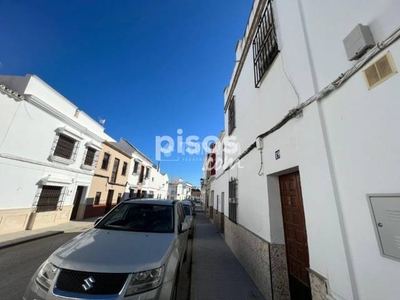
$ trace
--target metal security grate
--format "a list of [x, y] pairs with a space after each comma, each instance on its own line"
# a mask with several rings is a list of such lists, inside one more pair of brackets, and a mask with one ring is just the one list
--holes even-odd
[[66, 270], [62, 269], [60, 273], [55, 288], [61, 291], [73, 293], [83, 294], [98, 295], [112, 295], [120, 293], [127, 279], [128, 274], [124, 273], [95, 273]]
[[262, 79], [264, 75], [270, 67], [273, 61], [279, 52], [277, 39], [274, 21], [274, 17], [272, 7], [272, 0], [269, 0], [266, 7], [265, 11], [259, 23], [259, 25], [253, 41], [253, 48], [254, 70], [255, 87], [259, 87]]
[[229, 181], [229, 218], [232, 222], [237, 223], [237, 181], [236, 179]]
[[233, 96], [230, 102], [228, 112], [228, 134], [230, 135], [232, 133], [236, 126], [235, 119], [235, 96]]
[[36, 206], [36, 212], [54, 211], [57, 210], [59, 200], [61, 195], [62, 189], [62, 187], [50, 186], [43, 186], [37, 203]]
[[95, 159], [96, 153], [97, 152], [94, 148], [88, 147], [90, 148], [87, 148], [86, 156], [84, 161], [84, 165], [91, 166], [93, 165]]
[[94, 205], [99, 205], [101, 198], [101, 192], [96, 192], [96, 195], [94, 201]]
[[60, 134], [58, 140], [57, 144], [54, 151], [54, 155], [57, 156], [67, 159], [71, 159], [74, 152], [76, 140], [64, 134]]
[[106, 153], [105, 152], [103, 158], [102, 162], [101, 169], [106, 170], [108, 169], [109, 162], [110, 158], [110, 154]]

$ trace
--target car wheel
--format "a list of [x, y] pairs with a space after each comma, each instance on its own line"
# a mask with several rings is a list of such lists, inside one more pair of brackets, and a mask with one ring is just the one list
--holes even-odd
[[174, 280], [173, 289], [172, 291], [170, 300], [175, 300], [177, 299], [177, 295], [179, 279], [179, 272], [177, 272], [177, 275], [176, 275]]

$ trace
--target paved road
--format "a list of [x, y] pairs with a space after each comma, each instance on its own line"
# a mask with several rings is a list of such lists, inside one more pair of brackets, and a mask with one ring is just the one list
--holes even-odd
[[[26, 286], [34, 273], [43, 261], [47, 259], [49, 255], [59, 247], [80, 233], [81, 232], [75, 232], [71, 233], [66, 233], [14, 246], [0, 250], [0, 300], [21, 300], [24, 293]], [[178, 287], [178, 291], [177, 300], [188, 300], [190, 293], [190, 287], [192, 240], [189, 240], [188, 257], [181, 272], [180, 281]]]
[[59, 247], [80, 233], [78, 231], [73, 233], [66, 233], [18, 245], [0, 250], [0, 289], [1, 293], [0, 298], [2, 300], [17, 300], [22, 299], [26, 287], [33, 274], [43, 261], [47, 259], [49, 255]]

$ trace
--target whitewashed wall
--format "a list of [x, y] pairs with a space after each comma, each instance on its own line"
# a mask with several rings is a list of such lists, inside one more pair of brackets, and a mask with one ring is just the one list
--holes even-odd
[[[263, 176], [258, 176], [260, 165], [260, 151], [254, 150], [241, 161], [242, 168], [232, 169], [216, 176], [211, 188], [217, 196], [224, 190], [228, 200], [228, 182], [231, 177], [238, 177], [238, 223], [270, 242], [284, 243], [280, 206], [278, 175], [296, 170], [300, 171], [310, 257], [310, 267], [328, 279], [332, 296], [337, 299], [397, 299], [400, 292], [396, 274], [400, 274], [400, 264], [380, 256], [366, 197], [370, 193], [399, 193], [398, 184], [399, 146], [397, 113], [400, 77], [396, 75], [369, 92], [360, 71], [338, 91], [326, 98], [319, 104], [314, 104], [304, 110], [303, 116], [293, 120], [264, 140], [263, 159], [264, 163]], [[355, 63], [348, 61], [342, 41], [358, 23], [370, 26], [376, 42], [381, 41], [400, 25], [400, 2], [395, 0], [322, 2], [306, 1], [273, 1], [280, 52], [258, 89], [254, 88], [252, 50], [247, 56], [237, 84], [233, 92], [236, 100], [236, 128], [233, 133], [238, 139], [242, 151], [255, 141], [256, 137], [272, 127], [292, 108], [335, 79]], [[390, 49], [398, 69], [400, 66], [400, 45], [398, 41]], [[245, 43], [239, 41], [237, 53], [238, 60]], [[282, 157], [275, 161], [274, 152], [279, 149]], [[230, 90], [229, 86], [225, 91], [225, 103]], [[225, 128], [228, 129], [228, 119], [225, 113]], [[252, 11], [249, 24], [254, 16]]]
[[[342, 89], [325, 100], [321, 104], [321, 112], [326, 130], [327, 142], [332, 166], [331, 170], [336, 183], [337, 200], [340, 204], [352, 262], [360, 299], [396, 299], [400, 293], [400, 287], [397, 282], [397, 278], [400, 273], [400, 263], [380, 256], [372, 221], [365, 194], [378, 193], [400, 193], [398, 182], [400, 178], [398, 167], [400, 163], [400, 143], [398, 113], [400, 106], [399, 98], [400, 92], [400, 78], [398, 74], [375, 88], [369, 91], [364, 81], [363, 74], [359, 73]], [[400, 68], [400, 41], [390, 48], [396, 65]]]
[[[92, 141], [98, 144], [102, 141], [104, 128], [84, 114], [80, 114], [78, 118], [73, 117], [77, 107], [67, 100], [38, 78], [28, 75], [24, 77], [0, 76], [0, 82], [12, 87], [21, 94], [34, 95], [41, 102], [50, 106], [52, 112], [46, 111], [41, 107], [28, 101], [18, 101], [0, 93], [0, 104], [2, 112], [8, 112], [1, 118], [0, 129], [0, 178], [1, 186], [0, 209], [28, 208], [32, 206], [40, 184], [40, 180], [50, 175], [54, 175], [69, 179], [71, 184], [66, 184], [68, 191], [65, 198], [64, 205], [72, 205], [77, 185], [89, 186], [94, 172], [81, 169], [86, 148], [86, 143]], [[81, 139], [75, 162], [67, 165], [49, 161], [49, 157], [56, 135], [56, 129], [65, 126], [77, 133]], [[84, 132], [73, 126], [74, 122], [86, 128]], [[72, 123], [65, 123], [65, 119], [72, 120]]]

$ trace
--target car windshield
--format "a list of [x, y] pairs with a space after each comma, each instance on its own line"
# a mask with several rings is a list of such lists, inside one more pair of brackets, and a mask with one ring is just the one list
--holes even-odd
[[190, 206], [186, 205], [183, 205], [184, 209], [185, 215], [190, 215]]
[[127, 203], [122, 203], [100, 221], [96, 228], [102, 229], [126, 231], [145, 232], [169, 233], [173, 232], [173, 208], [172, 206], [149, 204]]

